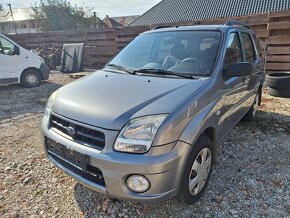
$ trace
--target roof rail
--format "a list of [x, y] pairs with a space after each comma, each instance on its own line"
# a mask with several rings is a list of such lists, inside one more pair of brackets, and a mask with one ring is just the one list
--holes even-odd
[[237, 21], [233, 20], [229, 20], [227, 21], [226, 21], [224, 25], [227, 26], [239, 26], [244, 27], [250, 29], [252, 28], [247, 24]]
[[165, 28], [169, 28], [176, 27], [176, 28], [179, 26], [170, 26], [166, 25], [168, 26], [165, 25], [163, 26], [157, 26], [152, 29], [152, 30], [156, 30]]

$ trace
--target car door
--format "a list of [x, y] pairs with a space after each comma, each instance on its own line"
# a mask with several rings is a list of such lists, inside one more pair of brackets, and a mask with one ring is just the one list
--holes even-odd
[[0, 37], [0, 66], [1, 64], [0, 71], [0, 84], [17, 83], [19, 79], [20, 75], [22, 71], [22, 60], [20, 55], [15, 54], [16, 49], [14, 44], [5, 38], [1, 36]]
[[[243, 111], [243, 102], [245, 101], [247, 88], [246, 77], [237, 77], [225, 78], [223, 77], [220, 91], [222, 94], [220, 102], [221, 106], [219, 111], [220, 115], [218, 132], [221, 139], [241, 118], [243, 114], [242, 109]], [[228, 69], [235, 64], [244, 61], [239, 31], [232, 31], [228, 34], [225, 53], [224, 58], [222, 72]]]
[[241, 37], [242, 49], [243, 47], [245, 61], [251, 63], [253, 67], [253, 72], [251, 75], [247, 76], [245, 82], [247, 86], [247, 96], [249, 99], [249, 107], [252, 105], [253, 101], [250, 97], [256, 94], [258, 88], [260, 84], [259, 83], [260, 78], [264, 73], [264, 60], [261, 56], [260, 58], [254, 45], [253, 36], [251, 33], [245, 31], [241, 31]]

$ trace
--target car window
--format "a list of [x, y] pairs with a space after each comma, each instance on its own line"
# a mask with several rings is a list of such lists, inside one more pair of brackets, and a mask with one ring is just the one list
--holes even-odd
[[200, 51], [207, 51], [205, 50], [210, 49], [214, 47], [218, 42], [215, 38], [205, 38], [201, 40], [200, 47]]
[[121, 66], [132, 71], [142, 69], [152, 69], [172, 71], [172, 72], [185, 74], [207, 76], [211, 74], [218, 52], [220, 43], [221, 33], [218, 31], [201, 31], [199, 30], [195, 31], [177, 31], [159, 32], [140, 35], [134, 40], [109, 63]]
[[14, 44], [13, 44], [7, 40], [1, 37], [0, 38], [0, 45], [1, 43], [0, 52], [1, 53], [8, 55], [14, 55], [15, 48]]
[[246, 60], [247, 62], [251, 62], [255, 60], [256, 59], [255, 55], [255, 51], [254, 48], [253, 43], [249, 34], [245, 33], [242, 33], [242, 41], [245, 52]]
[[255, 35], [254, 34], [254, 39], [257, 50], [257, 52], [259, 56], [260, 57], [264, 59], [265, 53], [264, 53], [265, 51], [262, 44], [260, 43], [262, 43], [259, 38]]
[[225, 59], [224, 63], [225, 67], [223, 68], [227, 69], [233, 65], [239, 62], [242, 62], [242, 55], [241, 46], [239, 38], [238, 33], [231, 33], [229, 36], [229, 38], [227, 43]]
[[150, 36], [144, 39], [144, 43], [137, 43], [137, 40], [132, 41], [128, 46], [123, 49], [124, 50], [128, 52], [124, 53], [123, 51], [123, 56], [119, 56], [115, 58], [118, 63], [118, 65], [123, 65], [127, 64], [128, 65], [136, 67], [134, 68], [139, 68], [143, 66], [147, 63], [150, 62], [150, 52], [153, 46], [154, 42], [154, 38]]

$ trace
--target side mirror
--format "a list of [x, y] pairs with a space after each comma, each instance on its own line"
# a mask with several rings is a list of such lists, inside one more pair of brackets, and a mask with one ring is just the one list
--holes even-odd
[[14, 54], [16, 55], [20, 55], [20, 51], [19, 47], [15, 45], [14, 48]]
[[239, 77], [246, 76], [250, 75], [253, 71], [253, 67], [251, 63], [247, 62], [241, 62], [233, 65], [228, 69], [227, 69], [223, 72], [223, 76], [226, 78], [233, 77]]

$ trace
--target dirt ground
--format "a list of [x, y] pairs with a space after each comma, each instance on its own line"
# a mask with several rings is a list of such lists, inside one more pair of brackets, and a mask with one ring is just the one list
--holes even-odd
[[39, 87], [31, 89], [25, 89], [17, 85], [5, 86], [0, 86], [0, 217], [148, 217], [264, 217], [290, 217], [290, 99], [274, 98], [264, 93], [262, 105], [259, 109], [258, 116], [254, 123], [239, 123], [229, 134], [220, 146], [218, 160], [211, 177], [208, 188], [203, 197], [196, 204], [188, 206], [180, 203], [174, 199], [160, 203], [148, 204], [136, 204], [110, 199], [103, 195], [92, 191], [78, 183], [53, 166], [49, 161], [45, 159], [40, 137], [40, 123], [47, 99], [54, 90], [72, 81], [68, 76], [57, 74], [52, 74], [50, 80]]

